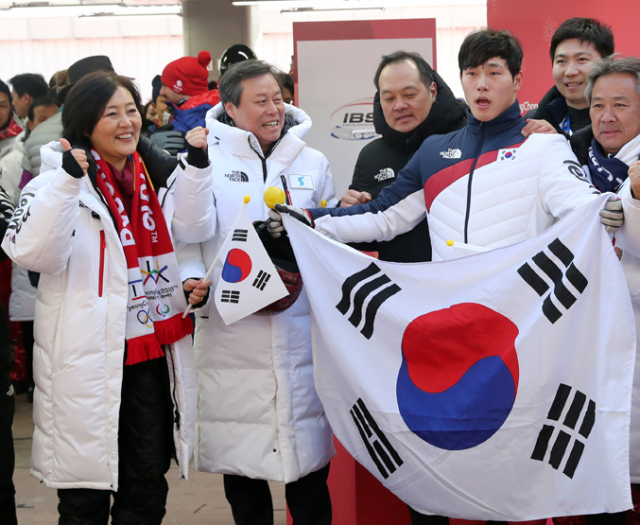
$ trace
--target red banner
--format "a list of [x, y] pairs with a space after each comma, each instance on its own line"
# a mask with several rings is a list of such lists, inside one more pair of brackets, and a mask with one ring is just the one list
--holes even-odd
[[594, 18], [611, 27], [614, 32], [616, 52], [626, 55], [640, 56], [640, 42], [637, 37], [638, 17], [638, 0], [617, 0], [613, 3], [600, 0], [535, 0], [487, 0], [487, 22], [489, 28], [497, 30], [507, 29], [521, 41], [524, 51], [523, 74], [523, 84], [518, 97], [523, 112], [535, 107], [546, 92], [554, 83], [551, 71], [552, 63], [549, 54], [550, 41], [555, 31], [564, 20], [574, 17], [585, 17]]

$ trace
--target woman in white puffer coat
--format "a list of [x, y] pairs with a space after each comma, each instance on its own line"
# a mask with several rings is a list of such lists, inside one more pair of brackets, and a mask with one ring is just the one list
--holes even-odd
[[[178, 162], [140, 137], [140, 96], [130, 79], [101, 71], [82, 78], [69, 93], [63, 112], [64, 138], [43, 148], [43, 172], [26, 186], [1, 246], [16, 263], [41, 274], [36, 303], [34, 361], [34, 436], [31, 474], [58, 490], [60, 523], [107, 524], [113, 492], [113, 523], [160, 524], [164, 515], [168, 488], [165, 476], [174, 453], [185, 478], [191, 453], [195, 410], [195, 372], [189, 322], [181, 319], [186, 303], [170, 238], [171, 224], [175, 235], [194, 228], [187, 217], [193, 203], [181, 201], [181, 184], [191, 185], [187, 195], [198, 195], [202, 181], [209, 175], [208, 161], [195, 166], [182, 163], [176, 170], [177, 181], [163, 200], [176, 212], [164, 217], [156, 192], [173, 180], [169, 175]], [[188, 139], [193, 149], [206, 148], [205, 131], [197, 130]]]

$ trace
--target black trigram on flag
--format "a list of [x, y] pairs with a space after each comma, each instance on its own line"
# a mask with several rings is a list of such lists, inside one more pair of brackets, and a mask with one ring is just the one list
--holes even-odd
[[263, 291], [271, 276], [271, 274], [269, 274], [261, 270], [260, 270], [254, 281], [252, 285], [261, 291]]
[[[582, 456], [585, 446], [584, 442], [580, 438], [588, 439], [595, 423], [596, 411], [596, 403], [592, 400], [588, 400], [585, 394], [576, 389], [572, 400], [561, 424], [559, 423], [573, 388], [567, 385], [560, 384], [554, 400], [548, 414], [547, 419], [557, 423], [545, 424], [540, 432], [531, 457], [532, 460], [544, 461], [552, 441], [554, 441], [548, 456], [548, 462], [557, 471], [564, 461], [563, 473], [572, 479]], [[573, 438], [573, 446], [569, 446]], [[567, 458], [567, 450], [570, 451]]]
[[403, 463], [403, 461], [379, 427], [375, 421], [361, 398], [359, 398], [350, 411], [351, 415], [368, 452], [376, 466], [382, 476], [386, 479], [398, 469]]
[[232, 236], [232, 241], [247, 242], [248, 230], [244, 229], [235, 229]]
[[[353, 303], [353, 311], [348, 320], [357, 329], [362, 320], [365, 300], [371, 296], [364, 314], [365, 322], [361, 332], [368, 340], [373, 335], [375, 316], [382, 303], [402, 289], [394, 283], [386, 287], [391, 281], [389, 277], [383, 273], [375, 263], [371, 263], [367, 268], [348, 277], [342, 285], [342, 300], [335, 306], [343, 315], [347, 315]], [[353, 291], [362, 284], [355, 292]], [[367, 280], [375, 276], [375, 278]]]
[[228, 290], [222, 290], [221, 298], [221, 302], [225, 303], [229, 303], [238, 304], [240, 299], [240, 291]]
[[[552, 281], [554, 287], [553, 292], [558, 302], [567, 310], [576, 302], [576, 295], [565, 285], [564, 278], [568, 281], [576, 291], [582, 294], [588, 283], [587, 279], [577, 268], [573, 262], [574, 254], [557, 238], [548, 246], [548, 250], [563, 264], [564, 268], [559, 267], [549, 255], [542, 251], [535, 255], [532, 260], [535, 265], [546, 277]], [[547, 282], [529, 263], [525, 263], [518, 270], [519, 275], [542, 297], [551, 288]], [[549, 292], [543, 300], [542, 311], [551, 323], [555, 323], [563, 315], [551, 297], [552, 292]]]

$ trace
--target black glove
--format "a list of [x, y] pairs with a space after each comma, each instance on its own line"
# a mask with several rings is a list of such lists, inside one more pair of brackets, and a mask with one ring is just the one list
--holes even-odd
[[179, 131], [170, 130], [168, 131], [157, 131], [150, 136], [150, 138], [154, 143], [174, 156], [185, 149], [187, 145], [185, 138], [185, 134]]

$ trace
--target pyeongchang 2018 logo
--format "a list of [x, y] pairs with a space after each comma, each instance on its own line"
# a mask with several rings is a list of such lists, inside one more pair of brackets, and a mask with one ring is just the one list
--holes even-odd
[[373, 97], [369, 97], [350, 102], [336, 109], [331, 115], [331, 136], [338, 139], [347, 140], [369, 140], [378, 137], [373, 124]]

